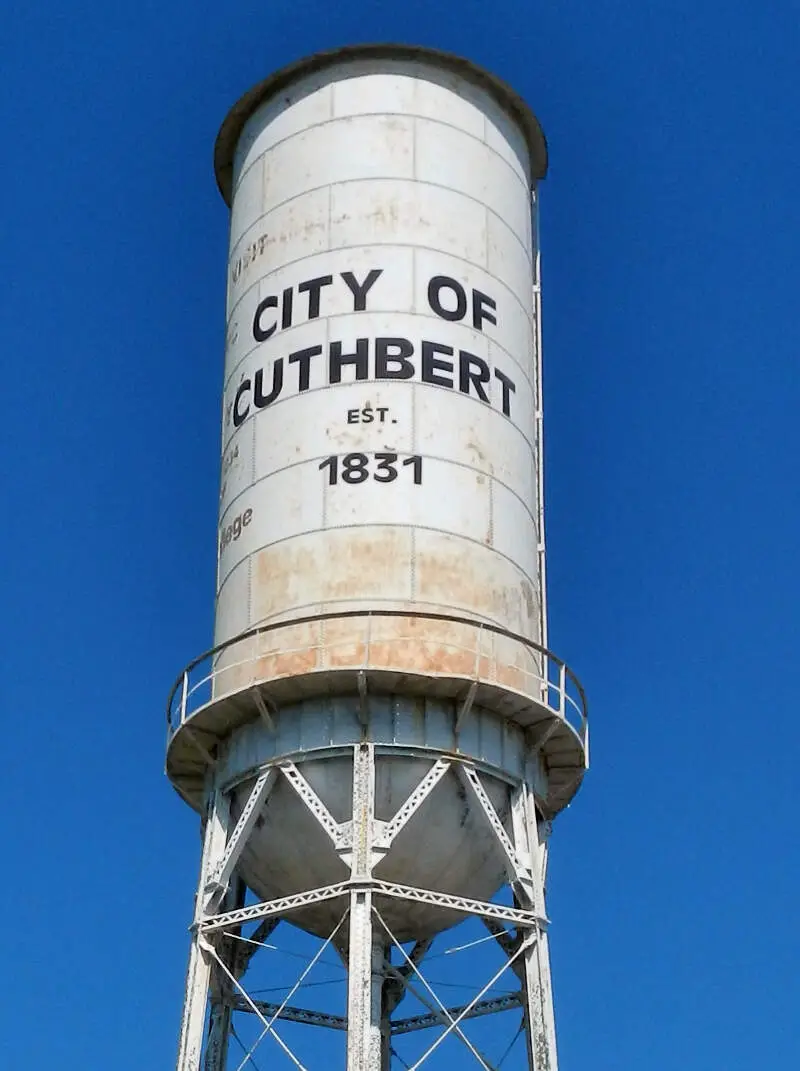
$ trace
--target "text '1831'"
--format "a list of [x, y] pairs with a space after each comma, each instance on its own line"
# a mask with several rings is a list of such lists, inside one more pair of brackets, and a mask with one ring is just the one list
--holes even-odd
[[324, 459], [319, 466], [319, 470], [328, 472], [328, 484], [332, 486], [340, 482], [351, 484], [359, 484], [371, 479], [380, 483], [391, 483], [399, 477], [398, 468], [411, 468], [413, 476], [413, 483], [419, 486], [422, 482], [422, 457], [418, 455], [409, 456], [400, 461], [398, 454], [390, 452], [379, 452], [372, 455], [361, 453], [350, 453], [340, 456], [332, 455]]

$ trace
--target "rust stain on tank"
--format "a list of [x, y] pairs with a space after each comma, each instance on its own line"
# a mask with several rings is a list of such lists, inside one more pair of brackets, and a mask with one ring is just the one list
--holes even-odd
[[326, 647], [325, 656], [326, 665], [332, 668], [354, 667], [366, 665], [367, 660], [367, 653], [368, 649], [366, 643], [353, 638], [352, 642]]
[[255, 566], [251, 591], [253, 622], [268, 620], [278, 614], [291, 614], [295, 606], [307, 609], [312, 604], [324, 609], [329, 602], [331, 611], [341, 607], [342, 600], [351, 600], [358, 605], [370, 604], [375, 598], [405, 600], [410, 597], [411, 533], [405, 528], [387, 528], [376, 537], [375, 531], [331, 530], [322, 539], [316, 534], [260, 551], [254, 558]]
[[464, 561], [464, 550], [453, 541], [445, 540], [443, 550], [419, 555], [417, 561], [417, 590], [419, 599], [429, 604], [440, 604], [444, 607], [460, 606], [464, 610], [477, 613], [513, 631], [529, 632], [530, 616], [524, 613], [522, 603], [523, 598], [519, 580], [513, 583], [493, 583], [482, 566], [486, 559], [475, 556], [472, 567]]
[[260, 657], [256, 664], [257, 680], [272, 680], [285, 677], [298, 676], [311, 671], [317, 668], [318, 652], [312, 648], [306, 650], [285, 652]]

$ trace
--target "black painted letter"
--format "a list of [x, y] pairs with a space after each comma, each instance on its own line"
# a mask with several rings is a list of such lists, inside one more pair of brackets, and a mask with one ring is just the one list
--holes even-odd
[[298, 390], [301, 392], [307, 391], [309, 387], [310, 368], [311, 358], [322, 354], [322, 347], [318, 345], [310, 347], [291, 353], [288, 358], [288, 363], [291, 364], [295, 363], [299, 364]]
[[267, 308], [278, 308], [278, 301], [277, 297], [273, 295], [262, 300], [257, 306], [253, 323], [253, 337], [258, 342], [262, 342], [268, 339], [275, 331], [277, 327], [277, 322], [265, 330], [261, 325], [261, 319], [262, 315]]
[[365, 311], [366, 307], [366, 297], [369, 291], [382, 273], [383, 269], [372, 269], [362, 284], [358, 283], [353, 273], [349, 271], [341, 273], [342, 278], [351, 291], [354, 301], [354, 312]]
[[375, 338], [375, 379], [411, 379], [414, 374], [414, 367], [409, 358], [413, 355], [414, 349], [413, 344], [406, 338], [379, 337]]
[[483, 330], [483, 322], [487, 320], [490, 324], [497, 325], [497, 320], [495, 314], [497, 306], [495, 301], [487, 295], [477, 290], [473, 290], [473, 326], [479, 330]]
[[245, 378], [240, 384], [237, 390], [234, 401], [233, 410], [233, 423], [235, 427], [239, 427], [245, 420], [249, 413], [249, 403], [243, 413], [239, 413], [239, 403], [245, 393], [251, 389], [251, 381]]
[[490, 382], [490, 369], [488, 364], [481, 358], [462, 349], [459, 353], [459, 390], [463, 393], [469, 395], [472, 387], [480, 401], [489, 404], [489, 398], [483, 384]]
[[[454, 387], [452, 377], [454, 369], [453, 362], [440, 360], [433, 356], [437, 353], [453, 356], [454, 351], [452, 347], [428, 341], [422, 341], [421, 348], [422, 353], [421, 374], [421, 381], [450, 388]], [[436, 373], [449, 373], [449, 380]]]
[[[463, 286], [455, 279], [445, 276], [433, 276], [428, 285], [428, 299], [431, 309], [439, 316], [448, 321], [454, 322], [463, 320], [467, 310], [467, 298]], [[451, 290], [455, 296], [456, 306], [455, 310], [446, 309], [441, 302], [441, 290]]]
[[344, 365], [355, 365], [355, 381], [368, 379], [368, 372], [369, 338], [358, 338], [356, 342], [356, 353], [342, 354], [342, 343], [338, 341], [331, 342], [329, 350], [329, 380], [331, 384], [342, 382], [342, 369]]
[[299, 293], [308, 292], [308, 320], [319, 318], [320, 313], [320, 297], [322, 288], [332, 284], [333, 280], [332, 275], [328, 275], [301, 282], [297, 288]]
[[272, 387], [268, 396], [263, 394], [263, 379], [264, 373], [262, 369], [256, 372], [254, 378], [254, 405], [259, 409], [266, 407], [277, 399], [282, 391], [283, 383], [283, 358], [277, 358], [273, 364]]
[[495, 368], [494, 375], [502, 384], [502, 410], [505, 416], [510, 416], [510, 394], [516, 391], [516, 387], [512, 380], [502, 372]]

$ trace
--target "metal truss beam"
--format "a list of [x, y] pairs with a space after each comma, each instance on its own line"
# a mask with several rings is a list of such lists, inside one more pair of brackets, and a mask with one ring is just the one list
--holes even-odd
[[340, 897], [357, 890], [371, 891], [375, 894], [432, 905], [463, 914], [470, 914], [529, 928], [544, 925], [548, 920], [529, 911], [434, 891], [420, 889], [374, 879], [366, 880], [351, 880], [273, 900], [259, 903], [236, 910], [206, 917], [199, 926], [202, 932], [211, 933], [250, 922], [290, 913], [303, 907]]
[[[275, 1016], [279, 1019], [314, 1026], [343, 1031], [347, 1030], [347, 1018], [315, 1010], [277, 1004], [273, 1002], [253, 1000], [252, 1004], [267, 1018]], [[463, 1015], [464, 1020], [500, 1013], [522, 1007], [524, 1001], [520, 992], [478, 1002], [467, 1014]], [[391, 1036], [406, 1034], [441, 1025], [442, 1013], [431, 1012], [391, 1022]], [[254, 1014], [253, 1008], [240, 997], [233, 1002], [233, 1009], [238, 1012]], [[446, 1013], [453, 1018], [465, 1012], [467, 1005], [445, 1008]]]
[[351, 883], [347, 881], [303, 892], [274, 900], [259, 903], [236, 910], [207, 917], [199, 927], [203, 933], [212, 933], [249, 922], [287, 914], [300, 908], [347, 895], [351, 889]]
[[507, 833], [475, 769], [464, 764], [458, 764], [458, 775], [462, 782], [472, 793], [484, 818], [495, 838], [503, 856], [508, 877], [512, 886], [526, 905], [533, 905], [532, 878], [530, 869], [519, 855]]
[[[231, 987], [219, 970], [214, 968], [211, 975], [209, 994], [211, 1001], [203, 1065], [203, 1071], [228, 1071], [228, 1042], [232, 1027], [232, 1011], [229, 998]], [[239, 975], [239, 949], [244, 946], [240, 943], [238, 934], [231, 931], [218, 936], [218, 952], [234, 974]], [[234, 874], [225, 893], [225, 907], [231, 909], [243, 906], [246, 893], [245, 885], [238, 875]]]
[[300, 771], [294, 762], [288, 761], [280, 764], [280, 769], [289, 783], [336, 847], [340, 847], [342, 839], [342, 830], [325, 805]]
[[392, 818], [386, 823], [376, 839], [382, 848], [389, 849], [396, 837], [425, 801], [451, 767], [451, 761], [444, 759], [438, 759]]
[[277, 1003], [253, 1000], [249, 1003], [242, 998], [238, 998], [233, 1005], [235, 1011], [255, 1014], [254, 1008], [266, 1018], [274, 1018], [308, 1025], [328, 1028], [342, 1031], [346, 1031], [348, 1025], [347, 1018], [318, 1011], [290, 1006], [283, 1006]]
[[205, 910], [210, 911], [216, 907], [227, 889], [231, 877], [247, 841], [260, 815], [261, 810], [277, 778], [277, 770], [273, 767], [262, 772], [257, 779], [240, 815], [235, 827], [229, 838], [223, 855], [206, 885], [205, 892]]
[[425, 890], [373, 879], [371, 886], [375, 894], [399, 899], [415, 901], [465, 914], [469, 914], [484, 918], [490, 918], [528, 928], [539, 928], [547, 923], [547, 919], [531, 911], [480, 901], [445, 893]]
[[[481, 1001], [468, 1010], [468, 1005], [445, 1008], [445, 1012], [452, 1018], [461, 1017], [462, 1021], [518, 1008], [523, 1006], [523, 993], [519, 992]], [[441, 1024], [442, 1020], [441, 1014], [430, 1013], [393, 1021], [391, 1025], [392, 1036], [403, 1034], [430, 1028]]]

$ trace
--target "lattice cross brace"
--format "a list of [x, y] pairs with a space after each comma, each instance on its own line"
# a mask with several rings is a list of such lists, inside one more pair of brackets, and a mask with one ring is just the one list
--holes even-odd
[[525, 853], [525, 857], [530, 863], [530, 884], [528, 890], [529, 903], [538, 914], [545, 915], [544, 883], [546, 867], [546, 840], [541, 840], [544, 829], [539, 827], [533, 796], [524, 780], [518, 786], [512, 795], [511, 808], [512, 828], [517, 851]]
[[473, 794], [485, 819], [496, 839], [504, 858], [509, 880], [525, 904], [529, 906], [533, 904], [533, 892], [532, 888], [533, 876], [529, 865], [524, 862], [512, 843], [488, 795], [485, 790], [475, 769], [462, 763], [458, 765], [458, 774], [463, 783]]
[[[485, 1071], [497, 1071], [494, 1067], [474, 1045], [456, 1022], [454, 1017], [449, 1010], [435, 995], [426, 982], [419, 976], [424, 986], [433, 996], [433, 1000], [426, 996], [424, 991], [415, 986], [409, 978], [403, 978], [402, 983], [405, 989], [420, 1003], [427, 1008], [435, 1025], [451, 1026], [458, 1038], [472, 1054]], [[390, 968], [391, 974], [396, 977], [397, 971]]]
[[352, 837], [351, 827], [346, 823], [342, 824], [337, 823], [325, 805], [295, 764], [289, 760], [280, 764], [280, 769], [284, 776], [322, 828], [326, 832], [337, 849], [345, 848]]
[[[275, 1016], [272, 1020], [267, 1020], [249, 996], [239, 981], [230, 971], [218, 955], [212, 945], [209, 951], [222, 970], [240, 993], [245, 1002], [264, 1025], [264, 1033], [262, 1037], [269, 1033], [299, 1071], [308, 1071], [286, 1043], [274, 1029], [273, 1024]], [[250, 1059], [253, 1046], [240, 1066], [240, 1070]]]
[[473, 999], [463, 1009], [452, 1021], [447, 1028], [415, 1063], [410, 1067], [408, 1071], [416, 1071], [453, 1031], [458, 1029], [460, 1023], [470, 1015], [474, 1008], [478, 1005], [507, 969], [512, 966], [513, 962], [531, 947], [536, 939], [534, 934], [530, 934], [523, 942], [517, 951], [493, 976]]
[[204, 906], [207, 913], [214, 910], [227, 890], [232, 874], [250, 835], [260, 815], [261, 809], [277, 778], [277, 771], [272, 766], [260, 774], [246, 802], [233, 831], [229, 838], [221, 860], [212, 873], [204, 889]]
[[257, 1016], [264, 1026], [263, 1031], [251, 1046], [236, 1071], [243, 1071], [244, 1065], [250, 1062], [253, 1053], [267, 1035], [270, 1033], [300, 1071], [307, 1071], [274, 1029], [274, 1023], [282, 1017], [292, 997], [302, 986], [307, 977], [342, 927], [348, 915], [346, 909], [331, 933], [307, 964], [288, 993], [267, 1019], [256, 1001], [249, 995], [239, 981], [226, 971], [238, 990], [248, 1010]]
[[376, 822], [376, 846], [386, 849], [390, 848], [396, 837], [422, 805], [451, 767], [451, 761], [439, 758], [390, 820], [384, 824]]
[[[398, 969], [388, 965], [387, 971], [395, 978], [422, 1004], [445, 1025], [449, 1025], [449, 1029], [455, 1031], [458, 1037], [473, 1055], [485, 1071], [495, 1071], [460, 1028], [458, 1024], [422, 974], [419, 968], [395, 937], [377, 910], [373, 908], [373, 912], [393, 944], [399, 949], [408, 970], [403, 973]], [[420, 993], [411, 982], [409, 976], [414, 973], [429, 996]]]

